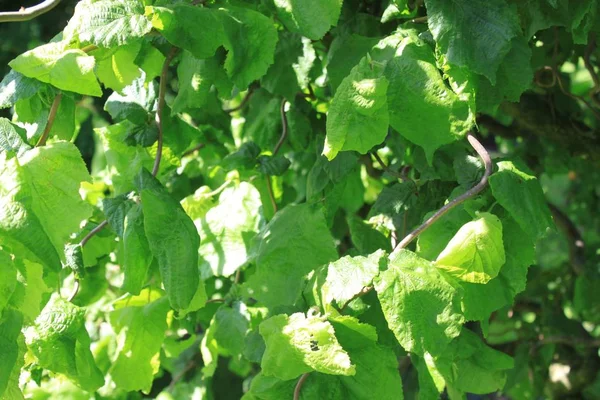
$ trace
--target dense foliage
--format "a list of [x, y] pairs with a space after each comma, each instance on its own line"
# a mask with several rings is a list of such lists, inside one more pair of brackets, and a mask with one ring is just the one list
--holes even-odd
[[[554, 398], [600, 398], [600, 270], [600, 81], [599, 76], [600, 0], [80, 0], [74, 9], [56, 7], [35, 24], [3, 23], [0, 28], [15, 35], [6, 39], [3, 58], [19, 40], [28, 50], [12, 57], [0, 88], [0, 148], [0, 400], [8, 399], [299, 399], [461, 399], [473, 395], [519, 399]], [[59, 20], [69, 21], [59, 34]]]

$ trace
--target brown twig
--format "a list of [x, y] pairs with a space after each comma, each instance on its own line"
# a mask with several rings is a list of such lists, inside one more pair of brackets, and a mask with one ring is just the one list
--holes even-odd
[[62, 97], [62, 93], [60, 91], [55, 97], [51, 106], [46, 125], [44, 130], [35, 147], [45, 146], [46, 142], [48, 138], [56, 117], [61, 101]]
[[172, 47], [165, 60], [162, 69], [160, 78], [158, 102], [157, 109], [155, 117], [155, 121], [158, 129], [157, 150], [151, 175], [156, 176], [159, 169], [162, 156], [163, 140], [164, 136], [163, 133], [162, 114], [165, 104], [165, 95], [167, 83], [167, 77], [170, 64], [172, 60], [179, 50], [177, 47]]
[[31, 7], [27, 8], [21, 8], [21, 10], [12, 12], [0, 12], [0, 23], [5, 22], [21, 22], [30, 20], [38, 16], [48, 12], [58, 5], [61, 0], [46, 0], [41, 3]]
[[424, 17], [418, 17], [411, 20], [410, 21], [410, 22], [415, 23], [427, 23], [428, 21], [428, 17], [426, 16], [422, 16]]
[[299, 400], [302, 387], [304, 384], [310, 373], [306, 373], [301, 376], [296, 385], [294, 392], [293, 400]]
[[368, 287], [364, 287], [360, 292], [355, 295], [350, 299], [345, 302], [340, 309], [340, 311], [342, 311], [347, 307], [349, 303], [356, 299], [365, 295], [372, 291], [375, 288], [372, 286], [366, 286]]
[[227, 108], [222, 110], [227, 113], [231, 113], [239, 111], [245, 107], [248, 103], [250, 99], [254, 92], [254, 87], [251, 86], [245, 96], [242, 100], [238, 106], [231, 108], [227, 109]]
[[86, 235], [80, 242], [80, 246], [83, 247], [87, 244], [90, 239], [99, 232], [106, 226], [108, 225], [108, 221], [106, 220], [99, 224]]
[[78, 279], [76, 278], [74, 282], [74, 289], [73, 291], [68, 298], [67, 301], [72, 302], [78, 293], [78, 292], [80, 288], [80, 283]]
[[98, 46], [91, 44], [84, 47], [80, 49], [86, 53], [89, 53], [98, 49]]
[[421, 225], [406, 236], [393, 250], [400, 249], [405, 247], [445, 214], [453, 208], [478, 194], [486, 187], [488, 179], [492, 171], [492, 162], [488, 152], [482, 144], [477, 140], [473, 134], [470, 133], [466, 136], [469, 142], [482, 160], [485, 166], [485, 172], [479, 183], [469, 190], [456, 198], [445, 205]]
[[183, 158], [184, 157], [191, 155], [197, 151], [205, 147], [207, 145], [204, 143], [200, 143], [191, 149], [183, 153], [181, 157]]
[[287, 137], [289, 128], [286, 113], [285, 111], [286, 99], [283, 99], [280, 108], [280, 113], [282, 124], [282, 132], [280, 138], [275, 147], [273, 151], [273, 156], [274, 156], [278, 153], [284, 142]]
[[206, 301], [206, 304], [217, 303], [224, 303], [225, 301], [226, 300], [221, 298], [217, 298], [215, 299], [211, 299]]

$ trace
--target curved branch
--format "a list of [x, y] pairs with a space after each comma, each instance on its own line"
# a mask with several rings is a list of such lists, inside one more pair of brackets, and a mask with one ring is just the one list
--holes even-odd
[[157, 109], [155, 117], [155, 121], [158, 129], [157, 150], [151, 175], [156, 176], [159, 169], [162, 156], [163, 142], [163, 132], [162, 115], [165, 104], [165, 96], [167, 81], [168, 70], [171, 62], [179, 50], [177, 47], [173, 47], [168, 54], [164, 62], [161, 73], [159, 87], [159, 93]]
[[80, 246], [83, 248], [91, 238], [99, 232], [105, 227], [108, 225], [108, 221], [106, 220], [102, 222], [88, 233], [80, 242]]
[[48, 12], [58, 5], [61, 0], [46, 0], [41, 3], [37, 5], [27, 8], [21, 8], [21, 10], [12, 12], [0, 12], [0, 23], [5, 22], [21, 22], [30, 20], [38, 16]]
[[75, 278], [73, 291], [68, 298], [67, 301], [72, 302], [78, 293], [78, 292], [80, 288], [80, 284], [79, 279]]
[[232, 113], [240, 110], [244, 108], [248, 103], [251, 97], [254, 92], [254, 87], [251, 86], [248, 90], [248, 92], [247, 93], [238, 106], [228, 109], [223, 109], [224, 112], [228, 113]]
[[276, 145], [273, 151], [273, 156], [274, 156], [278, 153], [284, 142], [287, 137], [289, 128], [286, 113], [285, 111], [286, 99], [283, 99], [283, 100], [280, 107], [280, 112], [282, 124], [282, 133], [279, 140]]
[[306, 373], [302, 375], [298, 381], [296, 386], [294, 392], [293, 400], [299, 400], [302, 387], [304, 384], [310, 373]]
[[48, 116], [48, 120], [42, 135], [35, 146], [36, 147], [46, 146], [45, 145], [48, 138], [54, 122], [62, 99], [62, 94], [60, 91], [55, 97], [51, 106], [50, 111]]
[[478, 154], [484, 163], [485, 167], [485, 171], [483, 176], [479, 183], [469, 190], [456, 198], [445, 205], [432, 216], [428, 219], [420, 226], [407, 235], [393, 250], [400, 249], [405, 247], [446, 213], [458, 205], [480, 193], [486, 186], [492, 171], [492, 162], [488, 152], [482, 144], [477, 140], [473, 134], [469, 133], [467, 136], [468, 141]]

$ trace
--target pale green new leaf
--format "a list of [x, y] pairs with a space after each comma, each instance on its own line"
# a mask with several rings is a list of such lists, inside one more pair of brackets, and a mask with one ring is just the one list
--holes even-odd
[[76, 306], [55, 295], [49, 302], [35, 321], [35, 325], [25, 331], [26, 342], [29, 349], [36, 358], [40, 366], [56, 373], [64, 374], [82, 388], [89, 391], [93, 391], [105, 384], [103, 375], [96, 365], [90, 349], [90, 338], [85, 327], [85, 310]]
[[467, 102], [460, 99], [445, 83], [437, 67], [433, 50], [425, 43], [411, 36], [402, 40], [393, 57], [386, 64], [384, 74], [389, 84], [387, 93], [388, 97], [389, 117], [390, 125], [403, 136], [424, 149], [428, 162], [432, 165], [435, 150], [444, 145], [460, 139], [471, 128], [475, 121]]
[[360, 62], [341, 83], [336, 92], [329, 110], [327, 120], [327, 133], [323, 153], [330, 161], [341, 151], [355, 150], [365, 154], [374, 146], [382, 142], [388, 133], [389, 119], [387, 94], [388, 90], [388, 80], [381, 75], [381, 68], [377, 65], [372, 64], [366, 56]]
[[538, 239], [544, 236], [547, 229], [552, 228], [554, 225], [543, 191], [536, 177], [529, 173], [527, 168], [519, 163], [514, 163], [510, 161], [502, 161], [498, 163], [498, 171], [492, 174], [489, 179], [489, 184], [492, 190], [494, 196], [500, 205], [506, 209], [526, 233], [532, 237]]
[[247, 285], [253, 297], [268, 307], [295, 304], [300, 298], [306, 275], [314, 269], [338, 258], [333, 238], [327, 226], [322, 211], [307, 204], [289, 205], [276, 214], [272, 220], [262, 229], [255, 239], [250, 256], [257, 268], [256, 273], [250, 277]]
[[[117, 351], [116, 358], [110, 370], [110, 375], [118, 387], [128, 391], [142, 391], [147, 394], [151, 389], [154, 376], [158, 371], [160, 365], [159, 356], [167, 325], [167, 314], [169, 310], [169, 303], [166, 296], [142, 306], [131, 306], [117, 309], [109, 314], [110, 322], [117, 335]], [[143, 294], [139, 298], [148, 297]]]
[[12, 248], [16, 252], [23, 250], [29, 257], [54, 269], [60, 268], [59, 260], [62, 256], [65, 244], [71, 234], [79, 229], [80, 223], [91, 215], [91, 207], [80, 198], [79, 191], [80, 183], [90, 179], [80, 154], [73, 144], [65, 142], [58, 142], [53, 144], [33, 149], [24, 153], [22, 157], [6, 160], [4, 155], [0, 155], [0, 242]]
[[150, 174], [146, 169], [142, 169], [136, 179], [136, 185], [141, 196], [144, 218], [144, 227], [151, 251], [158, 261], [161, 277], [172, 307], [177, 310], [184, 309], [188, 307], [198, 289], [198, 285], [203, 285], [199, 278], [198, 267], [198, 250], [200, 243], [200, 239], [192, 221], [180, 205], [167, 191], [157, 179]]
[[85, 0], [79, 2], [75, 8], [75, 12], [64, 32], [65, 39], [77, 38], [81, 43], [89, 43], [106, 48], [121, 46], [144, 36], [151, 30], [153, 24], [144, 16], [145, 9], [143, 0]]
[[451, 283], [428, 261], [420, 258], [410, 251], [403, 249], [390, 255], [389, 269], [380, 273], [374, 281], [374, 286], [390, 329], [393, 331], [399, 343], [408, 351], [422, 355], [426, 352], [438, 354], [444, 351], [450, 341], [460, 333], [464, 319], [460, 309], [460, 289]]
[[355, 375], [356, 367], [352, 364], [348, 355], [337, 341], [334, 330], [331, 324], [322, 318], [311, 316], [307, 317], [302, 313], [296, 313], [290, 316], [283, 314], [272, 317], [261, 323], [259, 330], [266, 343], [266, 349], [261, 362], [262, 373], [268, 376], [274, 376], [283, 380], [293, 379], [305, 373], [313, 371], [335, 375]]
[[248, 250], [259, 229], [262, 219], [260, 210], [262, 206], [260, 195], [255, 186], [242, 181], [239, 185], [224, 190], [219, 197], [218, 205], [210, 209], [204, 218], [195, 221], [201, 240], [199, 251], [199, 264], [203, 277], [213, 276], [231, 276], [246, 263]]
[[20, 55], [9, 63], [14, 70], [26, 76], [52, 85], [60, 89], [93, 96], [102, 96], [102, 91], [94, 73], [95, 58], [78, 49], [69, 49], [65, 42], [53, 42], [35, 48]]
[[353, 257], [347, 256], [329, 264], [326, 280], [327, 288], [325, 302], [330, 302], [335, 301], [339, 307], [343, 305], [357, 294], [364, 288], [370, 285], [373, 279], [379, 274], [380, 268], [386, 254], [384, 250], [379, 250], [366, 257], [360, 256]]
[[278, 12], [278, 15], [287, 29], [293, 32], [297, 32], [310, 39], [315, 40], [321, 39], [329, 29], [337, 24], [340, 14], [343, 0], [275, 0], [274, 2]]
[[273, 63], [276, 45], [278, 38], [277, 31], [272, 21], [262, 14], [246, 8], [228, 7], [219, 11], [226, 38], [224, 47], [229, 51], [224, 65], [228, 75], [238, 88], [246, 88], [251, 82], [260, 78], [266, 73], [269, 67]]
[[479, 219], [467, 223], [461, 227], [436, 259], [436, 266], [444, 270], [454, 277], [466, 282], [483, 284], [487, 283], [490, 279], [495, 278], [506, 261], [502, 238], [502, 225], [500, 221], [495, 215], [488, 213], [479, 213]]
[[522, 34], [516, 7], [507, 4], [505, 0], [425, 0], [427, 11], [429, 28], [441, 53], [444, 54], [450, 64], [468, 68], [471, 71], [486, 76], [492, 84], [496, 85], [496, 73], [500, 64], [511, 48], [511, 40]]
[[216, 10], [180, 3], [169, 8], [161, 7], [154, 7], [150, 8], [151, 14], [152, 26], [160, 32], [171, 43], [175, 46], [185, 49], [191, 53], [197, 58], [201, 59], [208, 58], [214, 55], [217, 49], [223, 45], [226, 39], [223, 25], [219, 18], [219, 14]]
[[124, 275], [124, 279], [122, 289], [135, 295], [139, 294], [146, 281], [147, 274], [153, 259], [152, 253], [144, 229], [144, 215], [141, 205], [135, 204], [127, 213], [124, 221], [123, 242], [123, 262], [122, 267]]
[[127, 86], [142, 75], [142, 71], [135, 63], [136, 57], [142, 45], [138, 42], [134, 42], [120, 47], [106, 57], [100, 58], [95, 54], [98, 59], [97, 63], [96, 72], [99, 79], [106, 87], [114, 90], [120, 92]]

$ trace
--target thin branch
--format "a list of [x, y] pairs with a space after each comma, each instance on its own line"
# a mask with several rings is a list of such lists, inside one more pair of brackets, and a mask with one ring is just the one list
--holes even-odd
[[271, 177], [269, 175], [265, 175], [267, 187], [268, 192], [271, 203], [274, 210], [274, 213], [277, 213], [278, 209], [276, 200], [274, 194], [271, 181]]
[[157, 109], [155, 117], [155, 121], [158, 129], [157, 151], [152, 171], [153, 176], [157, 175], [160, 165], [162, 155], [163, 141], [163, 133], [162, 114], [165, 104], [165, 97], [167, 82], [167, 77], [170, 64], [172, 60], [179, 50], [177, 47], [173, 47], [168, 54], [164, 62], [161, 73], [159, 87], [159, 93]]
[[360, 292], [355, 295], [350, 299], [345, 302], [340, 309], [340, 311], [342, 311], [347, 307], [349, 303], [356, 299], [365, 295], [372, 291], [375, 288], [372, 286], [366, 286], [368, 287], [364, 287]]
[[76, 278], [74, 282], [74, 287], [73, 291], [67, 300], [67, 301], [72, 302], [78, 293], [78, 292], [80, 288], [80, 283], [78, 279]]
[[410, 21], [410, 22], [415, 23], [427, 23], [428, 21], [428, 17], [426, 16], [422, 16], [424, 17], [418, 17], [411, 20]]
[[446, 213], [458, 205], [480, 193], [486, 186], [490, 175], [492, 171], [492, 162], [488, 152], [482, 144], [477, 140], [473, 134], [470, 133], [466, 136], [469, 142], [483, 161], [485, 166], [485, 171], [483, 176], [479, 183], [469, 190], [456, 198], [445, 205], [432, 216], [428, 219], [420, 226], [406, 236], [393, 250], [404, 248]]
[[27, 8], [21, 8], [21, 10], [13, 12], [0, 12], [0, 23], [5, 22], [21, 22], [30, 20], [38, 16], [48, 12], [58, 5], [61, 0], [46, 0], [41, 3], [37, 5]]
[[294, 392], [293, 400], [299, 400], [302, 387], [304, 384], [310, 373], [306, 373], [302, 375], [298, 381], [296, 386]]
[[254, 87], [251, 86], [245, 96], [242, 100], [238, 106], [231, 108], [227, 109], [227, 108], [222, 110], [227, 113], [231, 113], [239, 111], [243, 109], [248, 103], [250, 99], [254, 92]]
[[288, 123], [288, 122], [285, 110], [286, 103], [286, 99], [283, 99], [280, 108], [280, 113], [282, 124], [282, 132], [280, 138], [275, 147], [273, 151], [273, 156], [274, 156], [278, 153], [284, 142], [287, 137], [289, 128]]
[[39, 139], [35, 147], [45, 146], [46, 142], [48, 138], [56, 117], [61, 101], [62, 97], [62, 93], [60, 91], [55, 97], [51, 106], [46, 125], [42, 135]]
[[225, 301], [225, 299], [220, 298], [216, 298], [214, 299], [210, 299], [206, 301], [206, 304], [217, 303], [224, 303]]
[[89, 53], [93, 51], [98, 50], [98, 46], [91, 44], [84, 47], [80, 49], [86, 53]]
[[108, 221], [106, 220], [102, 222], [88, 233], [80, 242], [80, 247], [84, 247], [90, 239], [108, 225]]
[[200, 143], [193, 148], [183, 153], [181, 157], [183, 158], [184, 157], [191, 155], [197, 151], [205, 147], [207, 145], [204, 143]]

